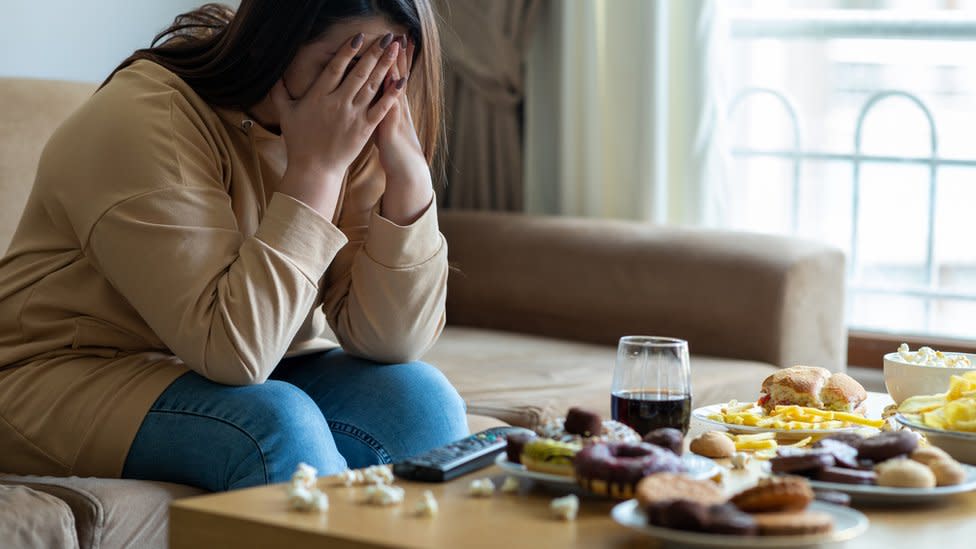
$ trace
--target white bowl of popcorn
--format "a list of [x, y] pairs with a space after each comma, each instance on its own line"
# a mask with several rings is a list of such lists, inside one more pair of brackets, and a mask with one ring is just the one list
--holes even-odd
[[887, 390], [895, 402], [899, 404], [908, 397], [944, 393], [949, 385], [949, 377], [965, 372], [975, 370], [976, 356], [972, 354], [937, 351], [928, 347], [922, 347], [916, 351], [911, 351], [907, 344], [902, 344], [897, 351], [884, 355], [884, 377]]

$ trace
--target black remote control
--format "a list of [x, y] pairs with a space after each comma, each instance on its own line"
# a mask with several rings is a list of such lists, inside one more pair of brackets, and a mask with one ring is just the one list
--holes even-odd
[[410, 480], [429, 482], [445, 482], [468, 473], [491, 465], [496, 455], [505, 449], [508, 435], [519, 433], [532, 434], [530, 430], [518, 427], [505, 426], [488, 429], [418, 455], [393, 465], [393, 471], [396, 476]]

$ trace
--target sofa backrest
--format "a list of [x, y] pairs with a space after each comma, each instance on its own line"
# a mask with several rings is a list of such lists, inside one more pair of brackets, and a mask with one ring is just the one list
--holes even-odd
[[94, 84], [44, 80], [14, 79], [0, 78], [0, 256], [6, 250], [18, 223], [34, 180], [38, 161], [44, 146], [52, 133], [68, 115], [76, 109], [91, 95], [95, 88]]

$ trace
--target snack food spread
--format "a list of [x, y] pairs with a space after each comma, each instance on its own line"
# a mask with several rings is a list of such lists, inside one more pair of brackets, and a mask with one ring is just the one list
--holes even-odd
[[779, 371], [766, 378], [762, 384], [760, 397], [757, 403], [769, 412], [782, 405], [795, 405], [817, 409], [844, 412], [859, 411], [868, 394], [859, 383], [845, 373], [833, 373], [824, 368], [808, 366], [794, 366]]

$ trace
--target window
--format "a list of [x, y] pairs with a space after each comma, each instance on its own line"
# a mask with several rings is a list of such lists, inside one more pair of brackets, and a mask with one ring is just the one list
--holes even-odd
[[731, 161], [723, 224], [731, 228], [796, 235], [828, 242], [848, 252], [848, 324], [852, 330], [976, 339], [976, 0], [850, 0], [780, 1], [775, 11], [763, 0], [730, 0], [721, 4], [727, 8], [729, 40], [724, 66], [728, 92], [728, 144]]

